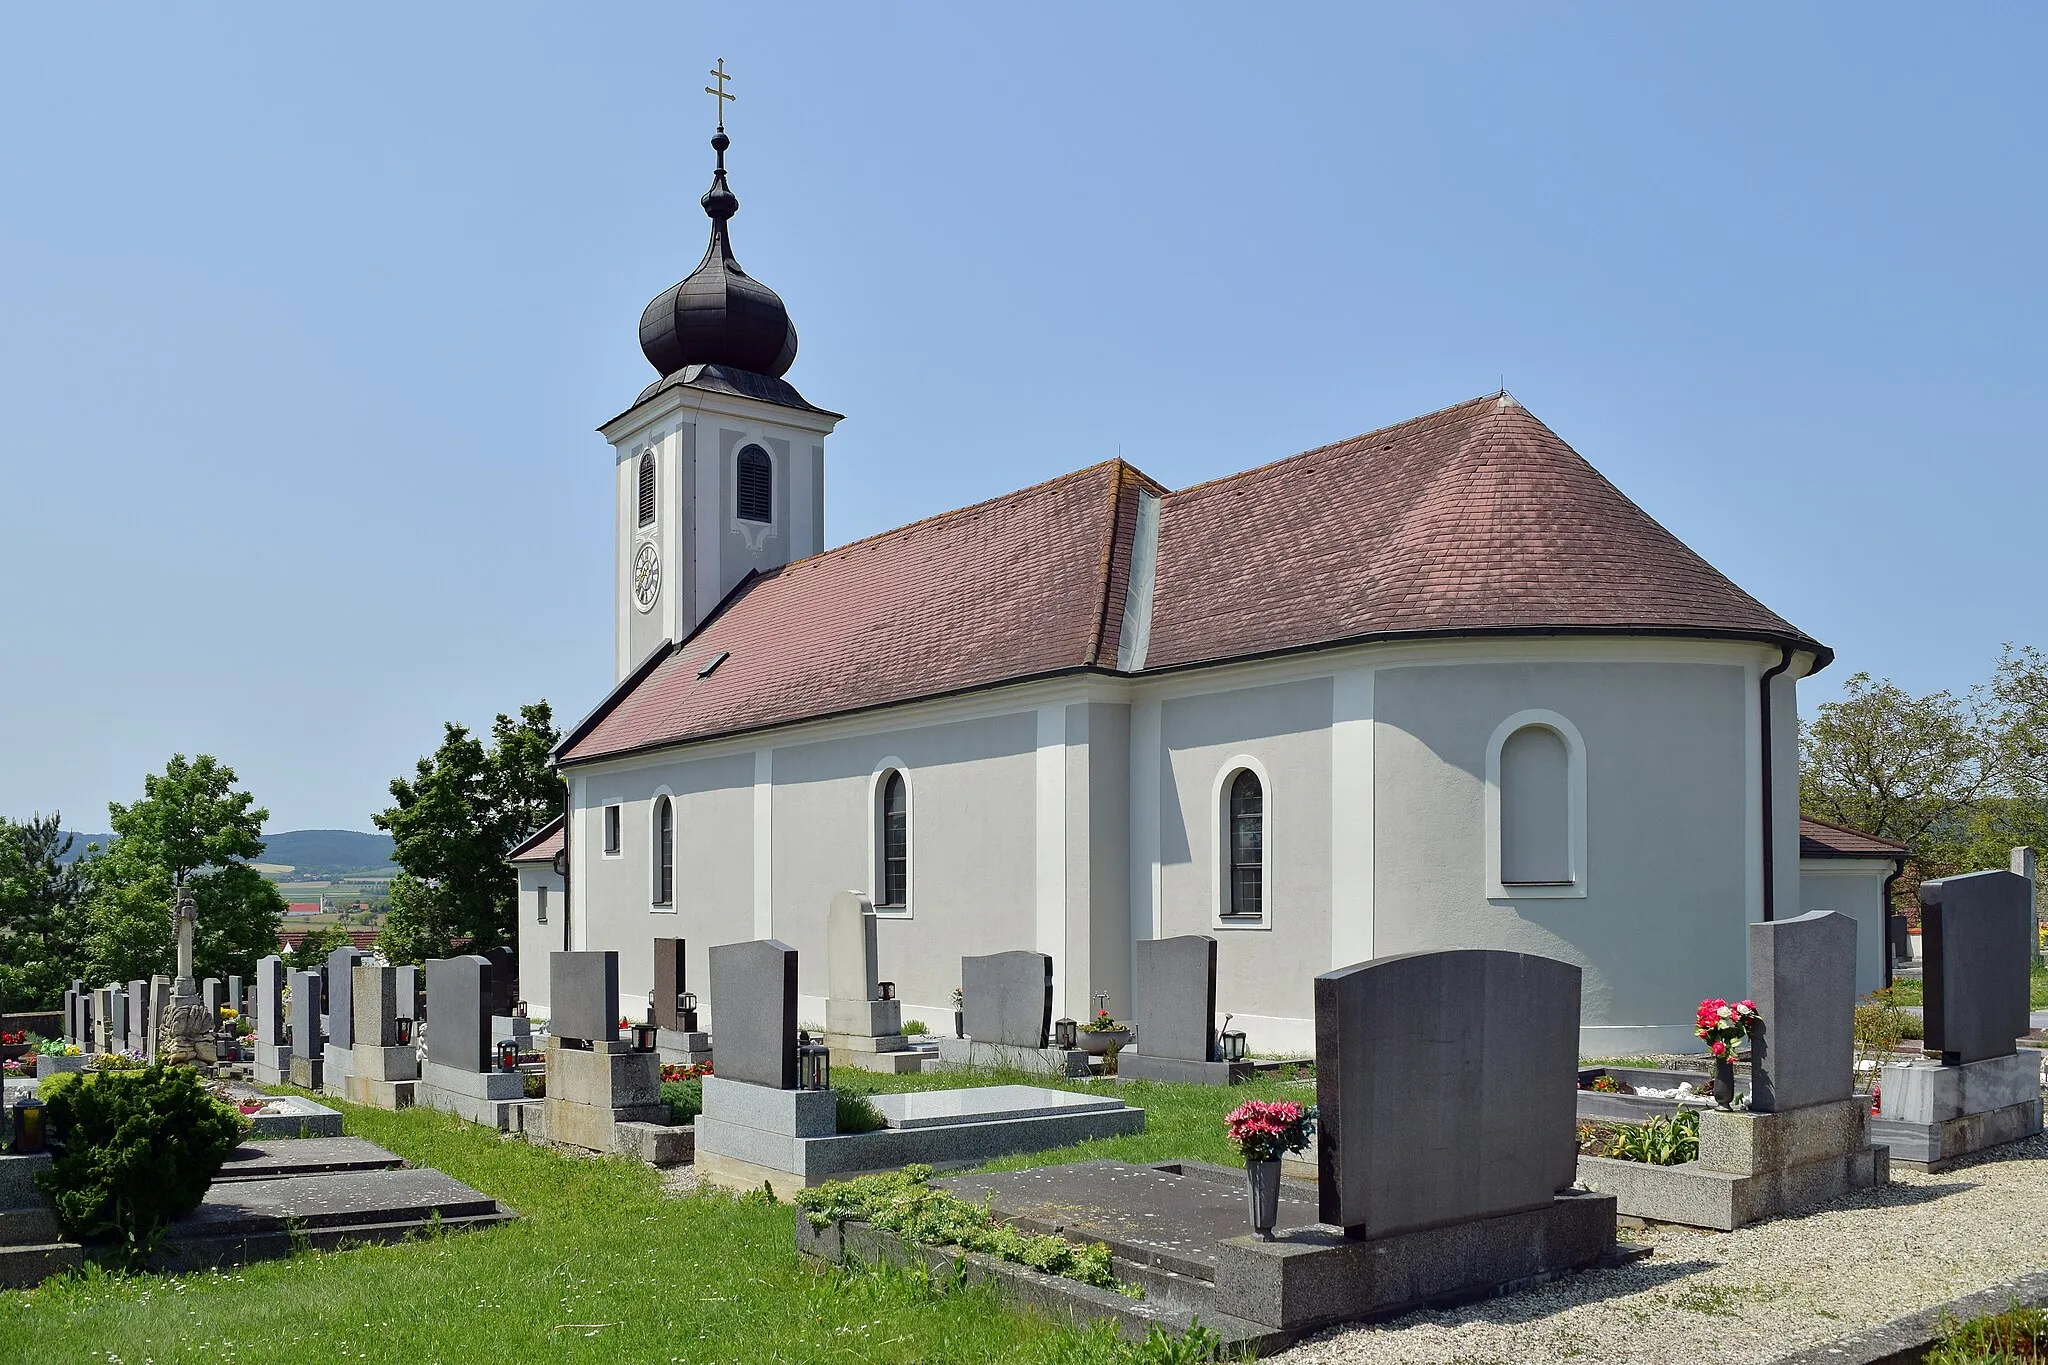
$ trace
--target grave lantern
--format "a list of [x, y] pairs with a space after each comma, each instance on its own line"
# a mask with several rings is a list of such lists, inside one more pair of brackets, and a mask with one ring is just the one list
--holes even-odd
[[896, 987], [894, 981], [880, 981], [878, 985], [878, 998], [883, 1001], [892, 1001], [896, 999]]
[[1076, 1021], [1070, 1018], [1062, 1018], [1054, 1022], [1054, 1045], [1061, 1049], [1072, 1049], [1078, 1046], [1078, 1026]]
[[698, 999], [691, 991], [678, 992], [677, 1006], [682, 1032], [691, 1033], [698, 1031], [697, 1015]]
[[657, 1028], [652, 1022], [632, 1025], [633, 1049], [638, 1052], [652, 1052], [656, 1049]]
[[809, 1032], [799, 1032], [797, 1052], [799, 1089], [817, 1091], [829, 1089], [829, 1047], [822, 1044], [813, 1044]]
[[1222, 1060], [1231, 1063], [1244, 1061], [1246, 1054], [1246, 1034], [1241, 1030], [1225, 1030], [1219, 1036]]
[[517, 1070], [519, 1055], [517, 1042], [509, 1038], [499, 1042], [497, 1046], [497, 1057], [500, 1070], [508, 1073]]
[[655, 1011], [655, 993], [651, 988], [646, 997], [646, 1020], [651, 1024], [655, 1023], [657, 1017]]
[[395, 1018], [396, 1044], [401, 1047], [411, 1045], [413, 1037], [414, 1020], [410, 1016], [400, 1015]]
[[41, 1102], [30, 1094], [24, 1094], [14, 1107], [14, 1151], [19, 1154], [39, 1153], [44, 1149], [44, 1108]]

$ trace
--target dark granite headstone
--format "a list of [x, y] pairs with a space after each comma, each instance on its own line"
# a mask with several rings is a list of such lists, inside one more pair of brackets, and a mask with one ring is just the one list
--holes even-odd
[[1893, 962], [1903, 962], [1910, 958], [1910, 935], [1908, 922], [1904, 914], [1886, 914], [1887, 938], [1888, 948]]
[[1199, 934], [1164, 939], [1140, 940], [1135, 944], [1134, 977], [1134, 1015], [1138, 1048], [1145, 1057], [1207, 1062], [1215, 1059], [1215, 1007], [1217, 940]]
[[512, 1016], [518, 993], [518, 978], [515, 953], [510, 947], [500, 946], [489, 950], [484, 955], [492, 965], [492, 988], [491, 1013], [498, 1016]]
[[1533, 955], [1485, 949], [1399, 954], [1333, 971], [1315, 978], [1320, 1217], [1354, 1237], [1371, 1238], [1549, 1206], [1576, 1179], [1576, 1085], [1581, 973], [1574, 965]]
[[1749, 985], [1763, 1022], [1751, 1035], [1751, 1111], [1780, 1112], [1849, 1098], [1853, 1090], [1856, 941], [1856, 920], [1839, 912], [1815, 911], [1789, 919], [1749, 924]]
[[1923, 882], [1920, 888], [1923, 932], [1925, 1049], [1952, 1065], [2014, 1054], [2017, 1038], [2028, 1032], [2030, 968], [2034, 949], [2035, 922], [2030, 883], [2010, 871], [1992, 870]]
[[325, 970], [327, 1009], [326, 1035], [329, 1042], [338, 1048], [351, 1049], [356, 1040], [353, 1018], [352, 991], [349, 986], [354, 967], [367, 956], [363, 951], [352, 946], [342, 946], [333, 950], [326, 959]]
[[798, 1081], [796, 1056], [798, 951], [777, 939], [713, 946], [709, 951], [709, 993], [717, 1075], [725, 1081], [742, 1081], [784, 1090], [796, 1089]]
[[654, 943], [654, 975], [653, 996], [654, 1018], [658, 1027], [665, 1030], [682, 1031], [683, 1025], [677, 1002], [679, 994], [686, 990], [685, 940], [678, 938], [655, 938]]
[[282, 958], [276, 955], [268, 955], [258, 961], [256, 975], [256, 1020], [258, 1028], [255, 1042], [260, 1046], [283, 1046], [286, 1042], [286, 1022], [283, 1011], [283, 999], [286, 982], [286, 971]]
[[613, 951], [558, 951], [550, 953], [550, 1033], [559, 1039], [617, 1042], [620, 1013], [617, 952]]
[[355, 1044], [375, 1048], [398, 1047], [397, 1030], [398, 1005], [396, 968], [386, 965], [365, 965], [358, 962], [351, 971], [352, 988], [338, 979], [334, 984], [334, 993], [338, 995], [346, 990], [350, 997]]
[[974, 1042], [1035, 1049], [1045, 1048], [1051, 1023], [1052, 960], [1048, 955], [1027, 951], [1012, 951], [990, 955], [962, 957], [961, 972], [965, 1034]]
[[434, 1007], [433, 1026], [428, 1038], [432, 1063], [471, 1072], [487, 1072], [492, 1069], [491, 986], [492, 964], [482, 955], [467, 955], [427, 962], [428, 996]]
[[320, 1056], [324, 1044], [318, 1008], [320, 1000], [320, 977], [318, 972], [290, 972], [291, 999], [290, 1004], [291, 1043], [295, 1056], [316, 1058]]

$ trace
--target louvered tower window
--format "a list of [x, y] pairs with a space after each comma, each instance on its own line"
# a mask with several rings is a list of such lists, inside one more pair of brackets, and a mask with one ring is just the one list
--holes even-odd
[[740, 519], [758, 523], [772, 523], [773, 468], [769, 455], [758, 446], [747, 446], [738, 455], [737, 512]]
[[638, 525], [644, 527], [652, 524], [655, 518], [656, 498], [656, 477], [655, 458], [651, 452], [643, 455], [639, 461], [637, 477], [638, 511]]

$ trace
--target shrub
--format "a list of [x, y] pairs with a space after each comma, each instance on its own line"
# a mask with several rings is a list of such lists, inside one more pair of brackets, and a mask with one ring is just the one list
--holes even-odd
[[669, 1107], [671, 1122], [678, 1124], [690, 1123], [702, 1110], [701, 1080], [664, 1081], [660, 1087], [660, 1098]]
[[211, 1098], [190, 1068], [155, 1065], [135, 1075], [74, 1074], [46, 1100], [49, 1127], [64, 1146], [48, 1169], [36, 1175], [37, 1186], [51, 1199], [66, 1235], [80, 1241], [114, 1242], [124, 1263], [137, 1268], [148, 1259], [168, 1222], [196, 1208], [217, 1171], [249, 1126], [239, 1113]]
[[546, 1079], [543, 1073], [528, 1072], [523, 1074], [522, 1090], [525, 1097], [529, 1099], [545, 1098], [546, 1092]]
[[885, 1118], [866, 1094], [861, 1091], [834, 1087], [836, 1106], [836, 1131], [840, 1134], [856, 1134], [876, 1131], [886, 1126]]
[[1683, 1109], [1673, 1115], [1656, 1117], [1642, 1123], [1616, 1125], [1608, 1136], [1605, 1155], [1612, 1158], [1669, 1166], [1697, 1160], [1699, 1147], [1699, 1112], [1691, 1109]]
[[930, 1030], [929, 1025], [923, 1021], [912, 1019], [904, 1022], [901, 1027], [902, 1034], [906, 1036], [921, 1036], [929, 1034]]
[[1032, 1236], [997, 1221], [989, 1209], [929, 1186], [930, 1166], [913, 1165], [898, 1171], [825, 1184], [797, 1193], [795, 1201], [814, 1229], [855, 1218], [914, 1242], [961, 1247], [1103, 1288], [1120, 1288], [1112, 1270], [1110, 1251], [1102, 1242], [1081, 1247], [1052, 1235]]

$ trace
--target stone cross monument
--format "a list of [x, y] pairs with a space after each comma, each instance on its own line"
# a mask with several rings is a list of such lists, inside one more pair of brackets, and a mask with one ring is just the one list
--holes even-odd
[[163, 1061], [174, 1064], [213, 1063], [217, 1060], [213, 1036], [213, 1023], [194, 976], [194, 939], [197, 923], [196, 901], [190, 888], [180, 882], [174, 889], [173, 914], [177, 945], [178, 973], [168, 1009], [164, 1012], [158, 1043], [158, 1055]]

